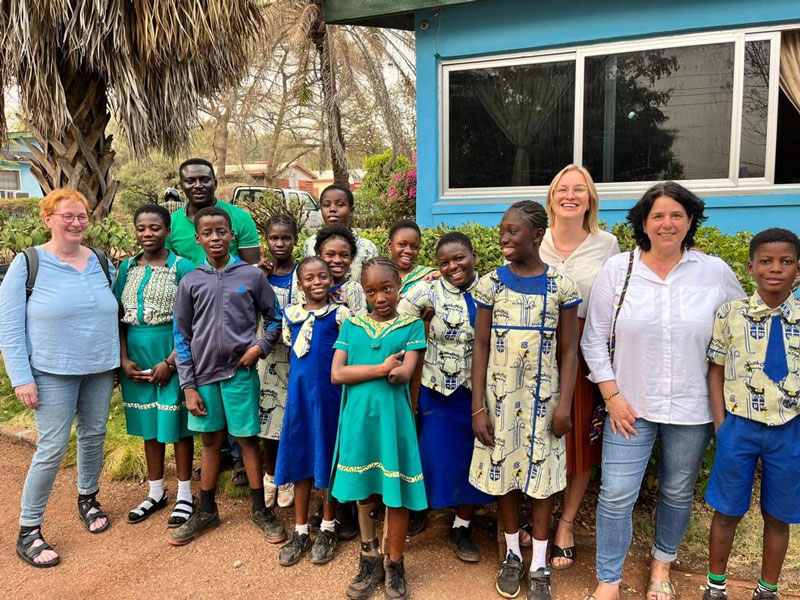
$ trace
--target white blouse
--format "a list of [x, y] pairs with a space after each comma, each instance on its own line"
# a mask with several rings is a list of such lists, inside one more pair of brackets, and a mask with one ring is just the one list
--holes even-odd
[[599, 271], [609, 258], [620, 252], [616, 237], [612, 234], [602, 230], [588, 235], [584, 241], [572, 253], [566, 260], [556, 250], [553, 240], [551, 230], [547, 229], [540, 247], [540, 256], [544, 262], [569, 276], [577, 285], [583, 301], [578, 307], [578, 318], [585, 318], [588, 310], [588, 302], [592, 286]]
[[616, 325], [616, 344], [613, 366], [610, 361], [608, 345], [613, 317], [627, 272], [629, 253], [622, 253], [609, 259], [597, 276], [590, 295], [586, 325], [581, 342], [582, 353], [591, 372], [589, 379], [595, 383], [613, 380], [639, 417], [652, 422], [683, 425], [708, 423], [712, 420], [708, 398], [706, 353], [712, 334], [715, 312], [724, 302], [747, 297], [734, 273], [723, 260], [691, 250], [684, 252], [679, 262], [663, 281], [642, 262], [637, 248], [630, 282]]

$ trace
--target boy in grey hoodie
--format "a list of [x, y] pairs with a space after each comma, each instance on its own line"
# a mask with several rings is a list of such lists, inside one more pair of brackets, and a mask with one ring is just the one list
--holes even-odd
[[[256, 435], [260, 432], [259, 406], [260, 386], [256, 366], [257, 360], [269, 354], [280, 333], [280, 310], [270, 285], [260, 270], [230, 254], [229, 248], [233, 233], [229, 214], [215, 206], [197, 211], [194, 222], [197, 240], [207, 255], [203, 263], [181, 280], [175, 303], [174, 331], [178, 373], [189, 413], [188, 428], [202, 434], [200, 501], [189, 520], [173, 531], [171, 543], [175, 545], [187, 544], [201, 534], [219, 525], [220, 520], [215, 499], [215, 494], [221, 459], [221, 448], [228, 432], [240, 442], [253, 500], [251, 521], [263, 531], [268, 542], [279, 543], [286, 539], [285, 529], [271, 508], [265, 506], [263, 489], [261, 456]], [[257, 336], [259, 314], [266, 324], [261, 340]]]

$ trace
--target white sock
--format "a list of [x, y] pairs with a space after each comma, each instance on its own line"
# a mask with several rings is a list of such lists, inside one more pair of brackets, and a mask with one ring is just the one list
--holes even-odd
[[183, 500], [192, 503], [191, 479], [184, 481], [178, 480], [178, 487], [177, 496], [176, 500]]
[[322, 519], [320, 527], [320, 531], [326, 531], [335, 532], [335, 519], [329, 520]]
[[163, 497], [165, 492], [164, 487], [164, 477], [158, 480], [149, 480], [149, 486], [150, 490], [149, 493], [149, 497], [153, 499], [156, 502], [160, 501]]
[[308, 535], [309, 533], [309, 527], [308, 523], [302, 525], [300, 524], [296, 524], [295, 526], [295, 530], [298, 534], [302, 535], [303, 534]]
[[464, 527], [468, 528], [470, 524], [470, 520], [465, 520], [460, 518], [456, 515], [453, 523], [452, 528]]
[[530, 569], [532, 573], [541, 568], [547, 569], [547, 564], [546, 560], [548, 540], [538, 540], [532, 537], [532, 559]]
[[519, 530], [511, 534], [504, 533], [507, 547], [507, 553], [512, 552], [519, 558], [523, 557], [520, 549], [519, 534]]

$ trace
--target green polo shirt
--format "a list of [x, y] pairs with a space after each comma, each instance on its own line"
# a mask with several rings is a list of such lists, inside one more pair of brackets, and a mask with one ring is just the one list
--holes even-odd
[[[206, 256], [202, 247], [196, 240], [194, 222], [186, 214], [187, 205], [171, 215], [171, 232], [165, 246], [176, 254], [189, 260], [196, 266], [202, 263]], [[234, 236], [230, 244], [230, 253], [234, 256], [239, 256], [239, 248], [256, 248], [260, 246], [259, 236], [253, 219], [247, 212], [227, 202], [217, 199], [215, 206], [227, 212], [231, 218]]]

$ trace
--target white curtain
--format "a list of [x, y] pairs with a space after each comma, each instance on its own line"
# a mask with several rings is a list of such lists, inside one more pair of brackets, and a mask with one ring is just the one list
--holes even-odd
[[800, 112], [800, 30], [792, 30], [782, 32], [780, 64], [780, 84], [781, 88], [793, 104], [796, 109]]
[[511, 186], [525, 186], [530, 184], [530, 159], [528, 149], [552, 113], [562, 95], [574, 84], [574, 76], [554, 72], [557, 67], [535, 68], [504, 67], [499, 69], [490, 69], [478, 71], [482, 74], [476, 80], [475, 93], [479, 100], [498, 127], [516, 148]]

